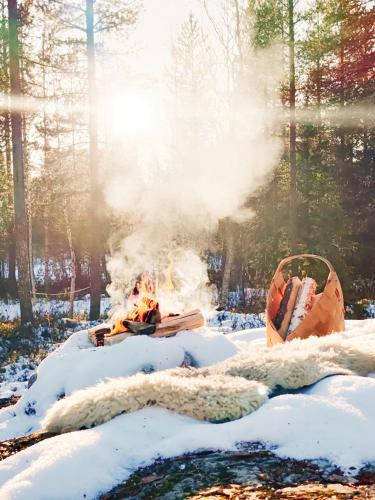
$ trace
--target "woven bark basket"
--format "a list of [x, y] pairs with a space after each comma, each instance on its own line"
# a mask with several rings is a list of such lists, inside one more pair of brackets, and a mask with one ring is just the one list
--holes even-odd
[[[335, 332], [344, 331], [345, 327], [344, 320], [344, 302], [342, 290], [338, 276], [332, 265], [326, 258], [311, 254], [302, 254], [288, 257], [282, 260], [278, 266], [272, 279], [269, 290], [267, 299], [266, 320], [266, 327], [267, 345], [270, 346], [292, 340], [296, 338], [304, 339], [310, 336], [323, 336]], [[286, 285], [282, 272], [283, 269], [286, 264], [296, 259], [304, 259], [309, 258], [320, 260], [326, 264], [329, 270], [329, 274], [323, 291], [320, 300], [314, 305], [305, 318], [294, 331], [289, 334], [285, 340], [284, 340], [275, 327], [273, 321], [276, 315], [280, 305]]]

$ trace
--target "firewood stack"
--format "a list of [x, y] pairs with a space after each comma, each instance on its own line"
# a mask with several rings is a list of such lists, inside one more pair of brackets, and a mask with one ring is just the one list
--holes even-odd
[[[152, 324], [148, 324], [149, 327], [153, 326], [153, 333], [149, 334], [150, 337], [168, 337], [176, 335], [178, 332], [186, 330], [191, 330], [202, 327], [205, 323], [204, 318], [200, 310], [196, 309], [182, 314], [168, 316], [164, 318], [162, 318], [160, 323]], [[125, 331], [113, 333], [113, 329], [110, 324], [104, 323], [88, 330], [88, 335], [91, 342], [97, 346], [112, 345], [121, 342], [127, 337], [142, 334], [142, 330], [140, 333], [134, 333], [131, 331]], [[126, 325], [129, 325], [130, 321], [123, 320]]]

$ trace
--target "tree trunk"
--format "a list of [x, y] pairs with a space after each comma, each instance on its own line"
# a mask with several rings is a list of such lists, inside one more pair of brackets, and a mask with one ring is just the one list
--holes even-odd
[[[15, 245], [14, 222], [14, 212], [8, 230], [9, 239], [8, 246], [8, 278], [12, 294], [16, 291], [17, 286], [16, 277], [16, 250]], [[5, 132], [5, 150], [7, 173], [8, 178], [12, 179], [13, 176], [11, 164], [12, 160], [11, 155], [11, 120], [9, 111], [6, 111], [4, 116], [5, 118], [4, 122]], [[13, 203], [13, 196], [9, 188], [8, 201], [10, 207]]]
[[50, 284], [49, 261], [49, 249], [50, 245], [49, 242], [49, 220], [48, 215], [46, 212], [44, 215], [44, 222], [43, 226], [44, 232], [44, 289], [46, 294], [49, 294], [50, 288]]
[[289, 210], [290, 214], [289, 218], [290, 244], [290, 249], [292, 254], [297, 253], [296, 237], [297, 233], [296, 200], [297, 195], [296, 168], [296, 127], [295, 104], [296, 97], [295, 80], [295, 51], [294, 28], [294, 0], [288, 0], [288, 14], [289, 36], [289, 90], [290, 132], [289, 140], [290, 150], [290, 201]]
[[318, 144], [319, 152], [321, 149], [322, 135], [321, 124], [322, 126], [321, 105], [321, 95], [322, 79], [321, 74], [322, 74], [320, 57], [318, 57], [317, 62], [317, 105], [318, 111], [317, 124], [317, 128]]
[[[344, 177], [345, 156], [346, 148], [346, 143], [344, 131], [342, 124], [338, 126], [338, 141], [336, 157], [336, 167], [335, 178], [340, 196], [342, 201], [344, 202], [345, 195], [345, 191], [343, 183]], [[339, 64], [339, 91], [340, 105], [342, 111], [344, 109], [345, 99], [345, 81], [344, 66], [345, 58], [343, 40], [343, 34], [341, 33], [340, 47], [339, 56], [340, 63]]]
[[86, 0], [86, 22], [87, 44], [88, 74], [89, 119], [89, 153], [90, 175], [90, 212], [91, 216], [90, 247], [90, 284], [91, 288], [90, 315], [91, 320], [97, 319], [100, 315], [101, 272], [100, 264], [101, 260], [100, 250], [101, 246], [100, 219], [101, 199], [98, 178], [98, 142], [95, 105], [96, 107], [96, 79], [95, 56], [94, 33], [94, 23], [93, 0]]
[[224, 234], [226, 246], [226, 254], [222, 282], [220, 303], [221, 307], [226, 307], [228, 299], [229, 293], [230, 280], [234, 257], [234, 238], [232, 224], [228, 220], [224, 220]]
[[71, 270], [70, 291], [70, 295], [69, 300], [70, 304], [69, 311], [69, 317], [73, 319], [74, 313], [74, 302], [76, 279], [76, 257], [73, 245], [72, 234], [71, 227], [69, 219], [67, 204], [66, 199], [64, 202], [64, 215], [66, 226], [66, 230], [68, 243], [70, 252], [71, 262]]
[[[12, 218], [8, 230], [8, 235], [9, 239], [8, 244], [8, 279], [12, 295], [16, 290], [17, 286], [16, 279], [16, 254], [14, 236], [14, 215], [12, 212]], [[11, 162], [12, 162], [11, 153], [11, 118], [9, 108], [3, 112], [4, 120], [4, 131], [5, 153], [6, 168], [7, 176], [10, 183], [13, 176]], [[2, 53], [4, 64], [7, 60], [8, 56], [6, 43], [4, 41], [2, 49]], [[13, 197], [9, 184], [8, 199], [9, 206], [13, 206]], [[5, 2], [2, 2], [2, 15], [6, 18], [5, 7]], [[4, 76], [8, 79], [7, 75]]]
[[[31, 286], [32, 302], [35, 303], [36, 301], [36, 289], [34, 269], [33, 256], [33, 243], [32, 236], [33, 232], [32, 223], [31, 196], [30, 190], [27, 185], [26, 190], [26, 210], [28, 226], [28, 238], [29, 260], [30, 276], [31, 282]], [[24, 165], [27, 166], [27, 143], [26, 139], [27, 135], [26, 122], [25, 117], [22, 122], [22, 129], [23, 151]], [[22, 63], [21, 65], [21, 75], [23, 74]], [[27, 169], [25, 169], [26, 173], [27, 178]], [[22, 85], [22, 79], [21, 81], [21, 87]]]
[[239, 83], [241, 91], [243, 90], [244, 80], [244, 65], [243, 46], [241, 32], [241, 25], [239, 0], [234, 0], [235, 14], [235, 25], [236, 41], [238, 53], [239, 73]]
[[[11, 111], [11, 118], [13, 163], [14, 195], [15, 219], [15, 238], [18, 267], [18, 290], [20, 301], [21, 319], [22, 325], [33, 320], [31, 297], [30, 298], [31, 280], [29, 261], [29, 252], [28, 229], [25, 194], [25, 186], [22, 135], [22, 116], [20, 112], [16, 111]], [[9, 24], [9, 58], [10, 76], [11, 96], [21, 96], [19, 56], [18, 17], [17, 0], [8, 0]]]
[[14, 221], [11, 228], [9, 237], [10, 239], [8, 249], [8, 278], [12, 293], [12, 294], [16, 291], [17, 287], [16, 274], [16, 249], [15, 242], [14, 225]]
[[[32, 300], [35, 304], [36, 300], [36, 288], [34, 270], [33, 256], [32, 243], [32, 227], [31, 210], [29, 210], [28, 217], [28, 227], [29, 249], [29, 260], [30, 272], [31, 284]], [[30, 206], [30, 198], [29, 200], [29, 208]]]
[[[44, 292], [48, 295], [50, 291], [50, 283], [49, 260], [50, 254], [49, 227], [49, 218], [50, 216], [49, 211], [50, 207], [49, 205], [50, 197], [46, 196], [43, 221], [44, 239]], [[47, 134], [47, 115], [45, 109], [43, 112], [43, 141], [44, 163], [44, 172], [47, 178], [47, 191], [51, 191], [50, 174], [48, 159], [49, 144]], [[46, 66], [43, 64], [42, 70], [43, 92], [43, 98], [47, 99], [46, 84]], [[44, 23], [42, 42], [42, 59], [45, 60], [45, 31], [46, 27]], [[60, 147], [59, 149], [59, 155], [60, 153]]]
[[[36, 303], [36, 289], [34, 269], [33, 256], [33, 241], [32, 237], [33, 233], [32, 226], [32, 218], [31, 195], [28, 183], [26, 180], [25, 185], [26, 209], [26, 214], [28, 225], [28, 237], [29, 263], [31, 283], [32, 303]], [[27, 121], [25, 116], [23, 116], [22, 125], [23, 160], [24, 166], [25, 178], [28, 179], [28, 161], [27, 138]], [[21, 89], [23, 88], [24, 65], [24, 61], [21, 56], [20, 61], [20, 67]], [[21, 37], [19, 43], [22, 44], [22, 39]]]

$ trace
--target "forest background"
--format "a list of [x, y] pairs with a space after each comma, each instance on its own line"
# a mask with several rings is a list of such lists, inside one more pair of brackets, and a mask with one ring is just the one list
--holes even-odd
[[[191, 12], [183, 21], [173, 43], [163, 77], [156, 82], [149, 74], [132, 72], [126, 58], [135, 51], [130, 39], [145, 6], [134, 1], [31, 1], [1, 0], [0, 51], [0, 296], [6, 299], [20, 297], [22, 322], [32, 321], [32, 298], [61, 293], [68, 299], [91, 292], [90, 318], [95, 320], [100, 315], [100, 296], [110, 281], [105, 258], [116, 246], [116, 235], [131, 230], [129, 221], [107, 204], [102, 192], [103, 176], [107, 175], [105, 165], [116, 160], [116, 145], [110, 132], [117, 122], [134, 123], [142, 112], [142, 98], [136, 95], [132, 102], [140, 103], [134, 110], [129, 103], [102, 105], [118, 116], [113, 123], [101, 114], [98, 97], [109, 94], [108, 79], [118, 78], [126, 88], [162, 88], [174, 102], [202, 109], [218, 102], [230, 108], [237, 89], [252, 88], [255, 79], [265, 82], [270, 68], [255, 63], [254, 54], [261, 50], [276, 51], [280, 65], [279, 106], [270, 99], [269, 112], [278, 118], [278, 126], [268, 133], [275, 134], [282, 146], [279, 161], [259, 187], [248, 196], [245, 205], [254, 214], [246, 220], [223, 218], [207, 241], [202, 256], [207, 263], [210, 281], [217, 286], [220, 306], [255, 311], [264, 308], [264, 296], [258, 304], [247, 290], [266, 289], [278, 262], [287, 255], [307, 252], [325, 256], [333, 262], [343, 285], [346, 301], [351, 302], [375, 299], [375, 250], [374, 80], [374, 2], [363, 0], [312, 0], [308, 2], [285, 0], [226, 0], [214, 9], [208, 0], [200, 2], [205, 22]], [[212, 116], [187, 116], [180, 141], [198, 152], [216, 131]], [[175, 161], [184, 163], [184, 147], [174, 149]], [[127, 148], [124, 162], [135, 161], [134, 150]], [[212, 77], [219, 66], [221, 79]]]

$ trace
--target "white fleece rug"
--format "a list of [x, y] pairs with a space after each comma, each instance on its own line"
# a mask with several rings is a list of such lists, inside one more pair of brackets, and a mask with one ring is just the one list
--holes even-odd
[[[129, 376], [139, 372], [159, 371], [182, 366], [187, 355], [197, 366], [204, 367], [232, 356], [243, 348], [243, 343], [220, 333], [213, 329], [207, 328], [189, 332], [183, 332], [170, 339], [154, 339], [146, 336], [132, 337], [116, 345], [96, 348], [88, 341], [87, 330], [74, 333], [67, 341], [42, 361], [37, 370], [37, 380], [13, 407], [0, 410], [0, 441], [39, 431], [41, 427], [40, 423], [54, 403], [62, 397], [66, 397], [81, 389], [92, 387], [106, 380]], [[264, 334], [262, 330], [252, 330], [252, 338], [261, 336], [264, 342]]]
[[68, 432], [101, 424], [122, 413], [133, 412], [148, 406], [157, 406], [199, 419], [220, 422], [237, 419], [253, 412], [266, 401], [269, 392], [279, 386], [285, 389], [296, 389], [311, 385], [328, 376], [340, 374], [365, 376], [375, 371], [375, 333], [349, 338], [339, 334], [319, 338], [315, 337], [304, 340], [296, 340], [270, 348], [262, 346], [253, 347], [249, 350], [207, 368], [180, 368], [147, 375], [141, 374], [125, 378], [117, 378], [77, 392], [57, 402], [48, 412], [42, 423], [43, 429], [53, 432]]

